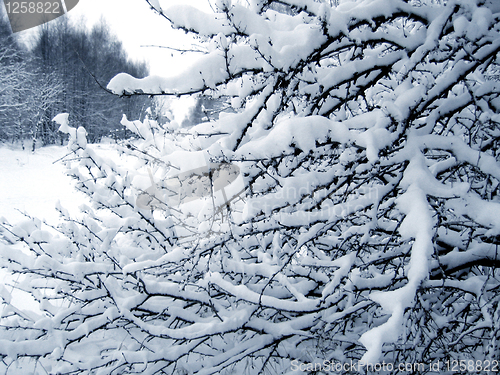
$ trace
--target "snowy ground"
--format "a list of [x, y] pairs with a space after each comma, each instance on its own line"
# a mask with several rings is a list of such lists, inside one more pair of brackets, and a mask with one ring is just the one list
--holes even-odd
[[55, 208], [56, 201], [60, 200], [62, 205], [71, 211], [76, 210], [78, 206], [85, 198], [83, 194], [76, 192], [73, 188], [73, 183], [69, 177], [64, 174], [64, 165], [58, 160], [68, 153], [66, 147], [56, 146], [45, 147], [35, 151], [35, 153], [15, 147], [0, 146], [0, 216], [12, 223], [23, 219], [22, 211], [52, 223], [57, 222], [58, 214]]
[[[63, 206], [71, 212], [77, 212], [78, 206], [86, 200], [85, 195], [74, 190], [72, 179], [65, 175], [65, 167], [59, 160], [68, 153], [66, 147], [56, 146], [45, 147], [37, 150], [33, 153], [27, 150], [23, 150], [19, 147], [1, 145], [0, 150], [0, 222], [5, 221], [14, 223], [24, 219], [22, 212], [54, 224], [58, 221], [58, 213], [55, 208], [56, 202], [59, 200]], [[32, 307], [32, 302], [20, 293], [13, 293], [13, 305], [23, 309]], [[11, 277], [3, 271], [0, 271], [0, 283], [9, 285], [12, 281]], [[7, 285], [7, 289], [10, 293], [13, 289]]]

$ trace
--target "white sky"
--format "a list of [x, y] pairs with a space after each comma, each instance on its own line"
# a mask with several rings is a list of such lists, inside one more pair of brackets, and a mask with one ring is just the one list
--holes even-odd
[[[172, 55], [173, 51], [165, 49], [141, 47], [141, 45], [160, 45], [174, 47], [180, 47], [189, 42], [189, 38], [181, 31], [171, 29], [167, 20], [158, 15], [150, 9], [145, 0], [80, 0], [78, 4], [68, 15], [74, 18], [84, 16], [90, 25], [98, 22], [101, 16], [105, 18], [113, 31], [123, 43], [131, 58], [139, 60], [145, 60], [149, 62], [151, 74], [166, 75], [171, 75], [173, 70], [181, 69], [190, 61], [186, 61], [187, 57], [174, 53], [175, 59]], [[210, 12], [208, 0], [160, 0], [160, 4], [164, 10], [173, 4], [188, 4]]]

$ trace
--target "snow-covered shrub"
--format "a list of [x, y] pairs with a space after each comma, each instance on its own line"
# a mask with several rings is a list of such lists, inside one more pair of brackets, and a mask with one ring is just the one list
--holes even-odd
[[[500, 133], [498, 65], [500, 46], [500, 15], [492, 4], [473, 0], [448, 1], [444, 6], [401, 0], [341, 1], [337, 6], [328, 1], [298, 0], [239, 1], [219, 0], [214, 14], [206, 14], [184, 5], [162, 10], [157, 1], [149, 3], [168, 21], [205, 41], [207, 54], [180, 77], [136, 79], [122, 73], [107, 86], [118, 95], [177, 95], [202, 93], [230, 97], [235, 112], [183, 131], [160, 127], [153, 121], [136, 122], [122, 121], [140, 140], [122, 145], [123, 163], [113, 163], [85, 144], [82, 131], [74, 131], [73, 151], [80, 161], [70, 170], [94, 202], [80, 219], [66, 217], [58, 236], [51, 236], [35, 221], [1, 229], [4, 238], [13, 245], [1, 249], [3, 264], [26, 278], [20, 285], [38, 299], [43, 313], [37, 320], [11, 308], [3, 315], [0, 351], [7, 366], [19, 357], [32, 357], [52, 373], [143, 374], [284, 373], [295, 370], [298, 363], [348, 362], [452, 364], [454, 360], [494, 361], [500, 357], [500, 285], [498, 276], [500, 223], [498, 140]], [[227, 205], [215, 203], [215, 193], [193, 193], [168, 184], [171, 176], [203, 166], [211, 177], [210, 165], [231, 165], [241, 173], [243, 193], [233, 190]], [[177, 198], [177, 205], [167, 203], [172, 189], [196, 200]], [[19, 249], [21, 244], [32, 251], [30, 257]], [[213, 184], [200, 183], [201, 189], [212, 189]]]

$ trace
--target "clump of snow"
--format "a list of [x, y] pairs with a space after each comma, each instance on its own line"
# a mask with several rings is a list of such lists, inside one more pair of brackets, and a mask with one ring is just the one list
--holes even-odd
[[466, 30], [466, 35], [470, 40], [474, 41], [486, 34], [493, 20], [492, 13], [490, 9], [484, 7], [480, 7], [475, 10], [472, 16], [472, 19]]
[[465, 34], [468, 28], [470, 23], [469, 22], [465, 16], [460, 16], [455, 19], [453, 23], [455, 32], [457, 36], [465, 36]]
[[53, 121], [60, 125], [59, 131], [60, 131], [64, 133], [69, 133], [69, 114], [67, 113], [61, 113], [57, 115], [51, 120]]
[[161, 13], [162, 11], [162, 9], [160, 5], [158, 0], [148, 0], [153, 9], [156, 10], [156, 11]]

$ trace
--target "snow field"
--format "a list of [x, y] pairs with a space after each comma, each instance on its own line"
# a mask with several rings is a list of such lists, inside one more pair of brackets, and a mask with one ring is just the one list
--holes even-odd
[[[51, 146], [40, 148], [33, 153], [29, 149], [24, 150], [18, 145], [2, 145], [0, 151], [0, 222], [8, 222], [12, 224], [23, 221], [27, 218], [24, 214], [35, 217], [52, 225], [56, 225], [59, 219], [59, 212], [55, 209], [58, 202], [70, 212], [76, 213], [79, 206], [86, 201], [85, 195], [75, 190], [73, 180], [65, 174], [65, 168], [60, 159], [69, 154], [66, 146]], [[23, 310], [36, 310], [36, 303], [25, 294], [12, 288], [11, 284], [20, 280], [14, 279], [5, 270], [0, 270], [0, 289], [12, 294], [11, 305]]]

